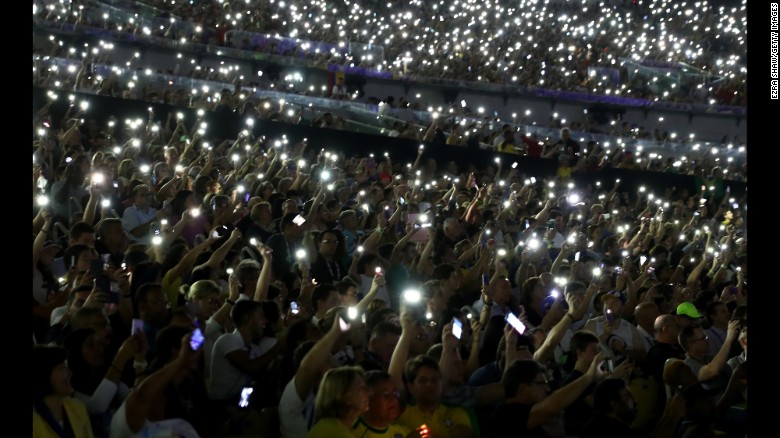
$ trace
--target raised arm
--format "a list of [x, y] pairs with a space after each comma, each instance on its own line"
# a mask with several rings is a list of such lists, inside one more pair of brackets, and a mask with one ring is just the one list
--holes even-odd
[[268, 291], [271, 282], [272, 272], [273, 252], [271, 248], [258, 241], [257, 248], [261, 255], [263, 260], [261, 271], [256, 286], [254, 296], [254, 300], [259, 302], [267, 299]]

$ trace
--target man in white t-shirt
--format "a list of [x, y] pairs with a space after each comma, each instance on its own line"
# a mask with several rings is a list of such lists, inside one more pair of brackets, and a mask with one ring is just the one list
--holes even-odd
[[238, 401], [242, 388], [251, 385], [254, 376], [267, 368], [271, 362], [275, 359], [279, 349], [278, 343], [269, 348], [258, 344], [262, 336], [264, 328], [267, 322], [260, 303], [255, 301], [243, 300], [236, 302], [231, 312], [231, 317], [236, 327], [234, 332], [224, 334], [218, 338], [214, 345], [211, 359], [210, 376], [208, 388], [209, 397], [213, 400], [222, 401], [228, 404]]

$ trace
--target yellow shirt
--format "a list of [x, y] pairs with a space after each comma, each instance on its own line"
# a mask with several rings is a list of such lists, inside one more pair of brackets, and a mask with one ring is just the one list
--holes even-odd
[[355, 438], [404, 438], [412, 431], [402, 424], [393, 423], [382, 429], [378, 429], [371, 426], [360, 417], [353, 426], [352, 433]]
[[170, 304], [174, 309], [178, 307], [178, 298], [180, 294], [179, 290], [182, 284], [182, 278], [178, 277], [172, 280], [169, 275], [171, 271], [169, 270], [164, 276], [161, 284], [163, 293], [166, 295]]
[[324, 418], [319, 420], [318, 420], [312, 428], [307, 434], [307, 438], [353, 438], [352, 430], [336, 418]]
[[424, 412], [415, 405], [409, 405], [399, 418], [399, 423], [411, 429], [416, 429], [425, 423], [434, 437], [446, 437], [452, 435], [449, 431], [454, 425], [462, 425], [466, 427], [476, 434], [478, 429], [466, 409], [458, 406], [448, 406], [440, 403], [433, 413]]
[[[84, 403], [76, 399], [68, 397], [64, 399], [63, 404], [68, 420], [76, 438], [93, 438], [93, 432], [91, 426], [90, 419], [87, 413]], [[33, 408], [33, 438], [55, 438], [59, 436], [44, 418]]]

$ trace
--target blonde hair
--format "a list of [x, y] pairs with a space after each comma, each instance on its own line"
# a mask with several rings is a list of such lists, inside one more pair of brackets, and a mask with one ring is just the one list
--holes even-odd
[[210, 293], [214, 293], [221, 294], [221, 289], [213, 280], [199, 280], [189, 286], [183, 285], [180, 289], [180, 293], [185, 296], [188, 301], [192, 301], [196, 298], [203, 298]]
[[318, 388], [315, 403], [315, 418], [318, 420], [326, 418], [342, 418], [347, 412], [350, 406], [346, 404], [346, 398], [354, 381], [358, 377], [364, 380], [364, 372], [362, 368], [355, 366], [347, 366], [330, 369], [326, 372]]

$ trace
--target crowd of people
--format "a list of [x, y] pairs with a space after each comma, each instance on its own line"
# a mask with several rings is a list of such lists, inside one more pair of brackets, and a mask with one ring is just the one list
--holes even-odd
[[[676, 160], [616, 146], [641, 135], [618, 121], [608, 133], [613, 144], [577, 141], [576, 133], [589, 131], [587, 119], [568, 123], [552, 116], [548, 125], [557, 133], [542, 139], [510, 123], [468, 124], [442, 115], [421, 130], [395, 123], [390, 137], [377, 137], [390, 153], [351, 153], [294, 135], [298, 125], [347, 130], [345, 121], [332, 114], [289, 113], [277, 100], [243, 98], [240, 84], [192, 98], [186, 89], [173, 90], [168, 113], [128, 114], [121, 105], [129, 99], [160, 103], [166, 89], [105, 85], [87, 65], [51, 71], [41, 56], [32, 81], [47, 90], [47, 100], [33, 117], [33, 435], [43, 437], [410, 437], [588, 437], [610, 435], [640, 437], [747, 436], [747, 201], [732, 191], [731, 181], [746, 183], [745, 158], [722, 160], [712, 152]], [[496, 161], [484, 167], [433, 154], [421, 144], [413, 164], [394, 159], [393, 137], [497, 151]], [[254, 5], [246, 30], [312, 29], [312, 39], [338, 39], [337, 30], [311, 18], [309, 27], [273, 15], [278, 7], [299, 15], [304, 5], [278, 1]], [[581, 185], [572, 177], [609, 168], [690, 174], [693, 188], [672, 187], [659, 175], [634, 192], [615, 182]], [[157, 1], [145, 5], [203, 25], [201, 33], [231, 21], [213, 8], [243, 8], [245, 3], [196, 2], [191, 9], [177, 2]], [[406, 17], [403, 3], [333, 6], [335, 11], [388, 8], [384, 15], [410, 23], [444, 11]], [[230, 113], [245, 128], [222, 139], [208, 129], [209, 113]], [[509, 163], [520, 154], [557, 162], [555, 175]], [[463, 1], [450, 7], [454, 23], [482, 9], [509, 7]], [[248, 121], [259, 118], [287, 123], [288, 135], [271, 138]], [[116, 104], [111, 114], [94, 114], [88, 95], [110, 96]], [[567, 42], [552, 18], [540, 21], [538, 33]], [[486, 12], [487, 23], [471, 29], [497, 29], [506, 20]], [[378, 38], [389, 38], [369, 19], [360, 21]], [[401, 55], [404, 46], [384, 45], [389, 60]], [[174, 107], [198, 109], [196, 120], [189, 120]], [[714, 26], [726, 12], [696, 22]], [[693, 20], [683, 5], [668, 7]], [[116, 7], [129, 7], [130, 1], [105, 0]], [[400, 24], [392, 32], [426, 28]], [[386, 112], [401, 107], [386, 98]], [[620, 41], [605, 33], [609, 47]], [[557, 5], [553, 17], [568, 10]]]
[[319, 67], [334, 64], [391, 72], [396, 78], [468, 81], [476, 84], [497, 84], [639, 98], [667, 102], [746, 106], [746, 1], [732, 2], [726, 6], [708, 2], [655, 0], [648, 2], [565, 2], [497, 1], [484, 3], [464, 0], [448, 4], [441, 2], [309, 2], [295, 1], [258, 2], [241, 0], [184, 2], [157, 0], [142, 4], [120, 1], [72, 3], [41, 2], [34, 9], [34, 17], [119, 32], [164, 38], [176, 41], [238, 48], [247, 51], [307, 59]]

